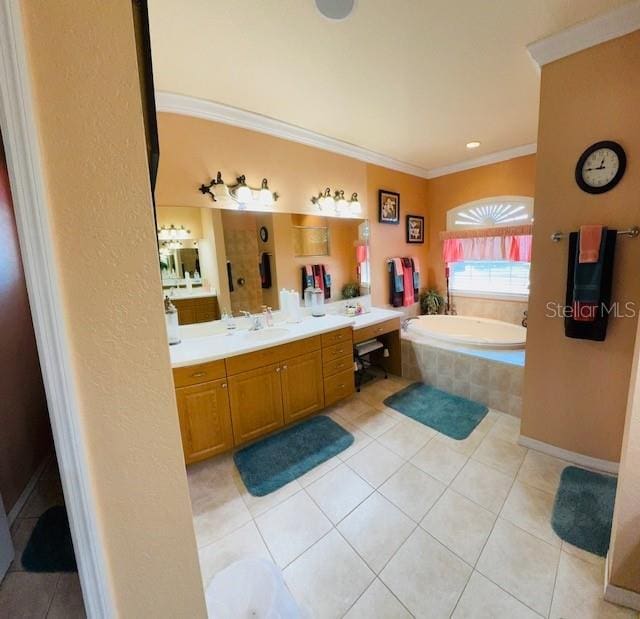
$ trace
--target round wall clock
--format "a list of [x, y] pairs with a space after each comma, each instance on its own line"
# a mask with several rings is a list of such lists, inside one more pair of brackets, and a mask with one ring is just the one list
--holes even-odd
[[578, 160], [575, 171], [575, 178], [578, 185], [583, 191], [593, 194], [600, 194], [608, 191], [617, 185], [623, 176], [626, 168], [626, 154], [621, 145], [613, 141], [600, 141], [587, 148]]
[[266, 243], [268, 240], [268, 229], [264, 226], [262, 226], [259, 231], [260, 238], [263, 243]]

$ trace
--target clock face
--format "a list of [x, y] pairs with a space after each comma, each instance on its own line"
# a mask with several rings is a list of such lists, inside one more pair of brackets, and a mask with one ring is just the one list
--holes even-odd
[[592, 194], [603, 193], [613, 188], [623, 176], [626, 164], [626, 156], [621, 146], [614, 142], [606, 141], [594, 144], [583, 153], [576, 167], [576, 180], [581, 189]]

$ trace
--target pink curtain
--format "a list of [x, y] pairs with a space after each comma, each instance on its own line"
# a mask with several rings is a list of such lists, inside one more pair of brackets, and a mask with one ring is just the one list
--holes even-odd
[[357, 262], [360, 263], [366, 262], [369, 258], [369, 249], [368, 245], [358, 245], [356, 248], [356, 254]]
[[503, 260], [531, 262], [531, 253], [532, 235], [519, 235], [517, 236], [501, 236], [445, 239], [443, 246], [443, 259], [446, 264], [467, 260]]

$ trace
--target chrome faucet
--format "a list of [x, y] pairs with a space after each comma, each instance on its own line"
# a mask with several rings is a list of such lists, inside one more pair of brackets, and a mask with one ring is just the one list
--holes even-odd
[[264, 328], [261, 317], [260, 315], [253, 315], [250, 311], [241, 310], [240, 313], [247, 317], [251, 323], [248, 331], [255, 331], [260, 330]]
[[401, 324], [401, 327], [403, 331], [407, 331], [409, 322], [413, 320], [417, 320], [421, 317], [417, 316], [410, 316], [403, 320]]

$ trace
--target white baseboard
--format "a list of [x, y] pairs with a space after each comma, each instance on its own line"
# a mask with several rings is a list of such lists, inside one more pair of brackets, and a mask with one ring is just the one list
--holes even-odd
[[37, 468], [13, 507], [7, 515], [9, 526], [11, 526], [24, 506], [49, 461], [51, 457], [49, 454]]
[[636, 610], [640, 610], [640, 593], [612, 585], [609, 581], [609, 555], [607, 554], [605, 565], [604, 599], [609, 602]]
[[589, 469], [610, 474], [618, 474], [619, 463], [615, 462], [591, 457], [578, 453], [563, 449], [553, 445], [522, 435], [519, 436], [518, 443], [523, 446], [567, 461]]

